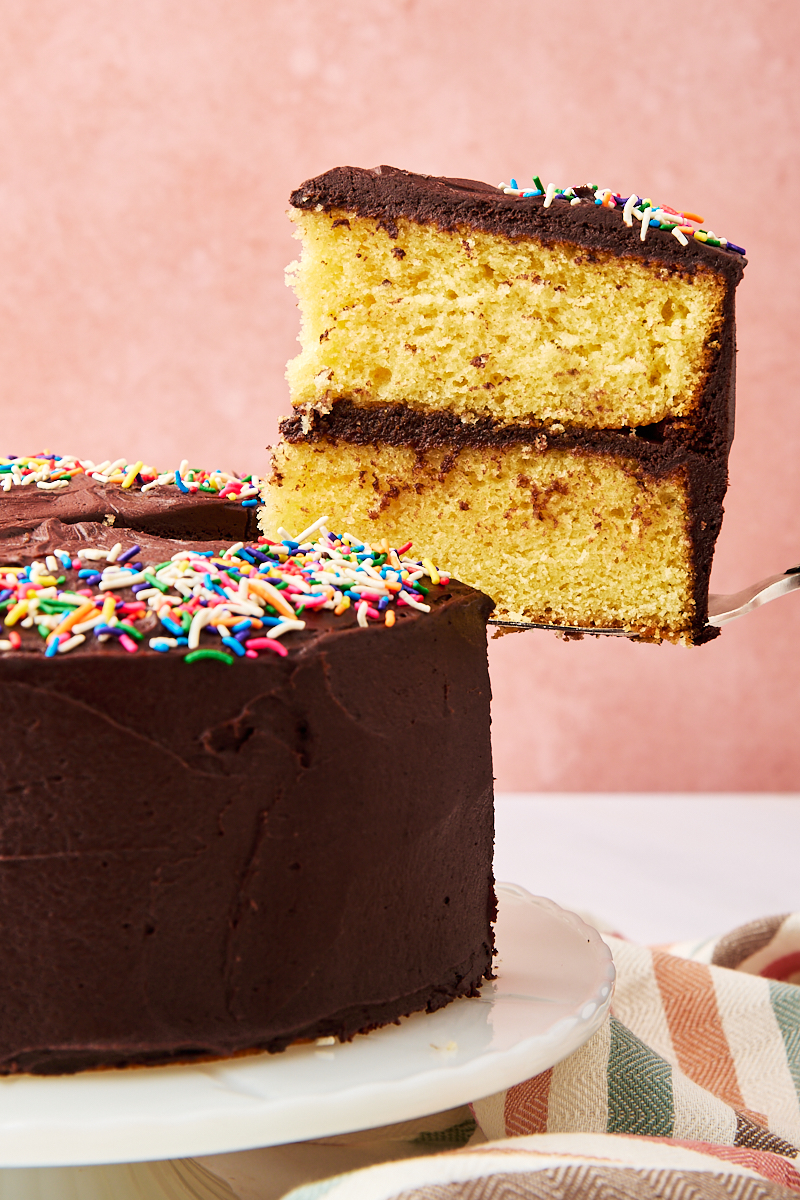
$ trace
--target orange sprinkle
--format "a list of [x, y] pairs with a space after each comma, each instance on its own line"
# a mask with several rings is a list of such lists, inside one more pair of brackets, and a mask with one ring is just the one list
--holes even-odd
[[94, 601], [86, 601], [77, 608], [68, 613], [50, 636], [57, 636], [69, 630], [76, 624], [86, 619], [91, 615], [96, 615], [97, 610]]
[[691, 221], [695, 221], [701, 223], [703, 222], [703, 217], [691, 212], [684, 211], [680, 214], [686, 219]]
[[339, 603], [335, 608], [333, 613], [337, 616], [341, 616], [351, 605], [350, 597], [343, 597]]
[[386, 608], [385, 617], [385, 625], [388, 627], [392, 627], [395, 623], [395, 613], [393, 609]]

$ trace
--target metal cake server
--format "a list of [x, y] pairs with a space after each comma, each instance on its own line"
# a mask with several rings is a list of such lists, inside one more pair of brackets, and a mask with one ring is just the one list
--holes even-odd
[[[708, 624], [719, 628], [769, 602], [800, 588], [800, 566], [795, 566], [780, 574], [773, 575], [732, 595], [710, 594]], [[543, 629], [566, 634], [585, 634], [636, 637], [635, 633], [619, 628], [592, 628], [555, 625], [530, 622], [526, 623], [490, 618], [489, 624], [510, 629]]]

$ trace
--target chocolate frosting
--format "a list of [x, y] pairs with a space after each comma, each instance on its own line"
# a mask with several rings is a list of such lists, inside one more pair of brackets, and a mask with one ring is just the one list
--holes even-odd
[[631, 229], [623, 223], [621, 211], [595, 205], [589, 189], [576, 189], [587, 197], [577, 207], [558, 197], [545, 209], [543, 196], [522, 199], [506, 195], [497, 188], [478, 181], [423, 175], [384, 165], [370, 170], [347, 166], [337, 167], [305, 182], [290, 195], [291, 205], [301, 209], [345, 210], [358, 216], [375, 218], [391, 237], [398, 237], [397, 220], [402, 218], [448, 230], [464, 227], [514, 239], [532, 237], [547, 244], [562, 242], [622, 256], [634, 257], [673, 270], [692, 273], [701, 267], [725, 275], [733, 289], [740, 279], [746, 262], [738, 253], [689, 239], [685, 247], [668, 231], [650, 228], [645, 241], [640, 240], [638, 223]]
[[[0, 1012], [0, 1073], [63, 1073], [100, 1065], [173, 1062], [258, 1049], [281, 1050], [297, 1038], [346, 1037], [419, 1009], [434, 1010], [456, 996], [473, 994], [492, 965], [492, 781], [485, 623], [491, 600], [454, 581], [429, 590], [430, 614], [398, 609], [395, 627], [357, 627], [353, 614], [309, 613], [307, 630], [287, 635], [288, 656], [186, 664], [181, 651], [125, 653], [116, 642], [87, 644], [47, 660], [36, 631], [25, 631], [22, 649], [0, 654], [0, 703], [6, 719], [0, 757], [0, 954], [4, 963]], [[0, 542], [0, 562], [24, 564], [53, 550], [138, 542], [143, 562], [164, 561], [188, 543], [96, 524], [53, 520]]]
[[105, 484], [84, 474], [77, 474], [67, 488], [49, 491], [38, 490], [35, 485], [15, 486], [0, 495], [0, 539], [35, 529], [42, 522], [53, 517], [65, 523], [108, 521], [109, 525], [145, 531], [164, 537], [192, 537], [202, 540], [220, 538], [231, 542], [254, 539], [259, 535], [254, 509], [200, 492], [183, 493], [175, 486], [158, 486], [144, 493], [137, 489], [123, 489], [117, 485]]

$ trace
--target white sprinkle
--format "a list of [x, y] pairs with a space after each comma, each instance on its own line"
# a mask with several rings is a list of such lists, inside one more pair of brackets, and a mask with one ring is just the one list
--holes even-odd
[[116, 460], [107, 468], [107, 474], [110, 475], [116, 471], [128, 465], [127, 459], [123, 457]]
[[332, 1036], [325, 1036], [321, 1037], [318, 1037], [315, 1044], [318, 1046], [331, 1046], [335, 1045], [336, 1039]]
[[628, 227], [632, 227], [633, 223], [632, 215], [634, 207], [638, 202], [639, 198], [636, 194], [631, 194], [628, 198], [623, 209], [623, 221]]
[[60, 564], [54, 555], [47, 555], [45, 561], [48, 571], [52, 573], [57, 572], [60, 568]]
[[189, 649], [195, 649], [199, 647], [200, 632], [212, 619], [216, 615], [213, 609], [207, 608], [201, 608], [193, 616], [188, 635], [188, 645]]
[[12, 644], [10, 640], [4, 639], [0, 639], [0, 651], [12, 650]]
[[106, 577], [102, 578], [98, 586], [101, 591], [124, 587], [131, 587], [136, 584], [142, 582], [146, 582], [145, 576], [143, 572], [139, 572], [133, 575], [121, 575], [114, 577]]
[[[85, 633], [92, 629], [96, 625], [100, 623], [111, 623], [109, 622], [104, 622], [103, 614], [99, 614], [82, 622], [77, 623], [71, 627], [74, 634], [78, 634]], [[59, 618], [53, 618], [57, 620]]]
[[60, 479], [52, 482], [48, 482], [41, 480], [37, 480], [37, 488], [44, 490], [55, 490], [62, 489], [69, 486], [69, 480]]
[[681, 230], [676, 226], [672, 231], [673, 236], [677, 239], [682, 246], [688, 245], [688, 240]]
[[82, 549], [77, 552], [77, 558], [90, 561], [106, 561], [108, 556], [108, 551], [94, 548]]
[[644, 243], [649, 227], [650, 215], [652, 210], [649, 208], [644, 210], [641, 218], [640, 240]]
[[581, 204], [581, 198], [576, 196], [570, 200], [570, 206], [576, 206]]
[[556, 185], [552, 183], [547, 185], [543, 207], [548, 208], [550, 207], [556, 194]]
[[278, 625], [271, 627], [266, 630], [266, 637], [272, 639], [278, 639], [285, 633], [294, 630], [300, 630], [306, 627], [306, 621], [286, 619]]
[[183, 459], [180, 464], [178, 471], [182, 477], [188, 470], [189, 466], [189, 459]]
[[12, 486], [12, 476], [8, 473], [4, 473], [2, 477], [2, 485], [3, 491], [9, 491]]
[[368, 605], [366, 601], [362, 601], [357, 606], [356, 611], [358, 624], [362, 627], [366, 628], [368, 624], [367, 613]]
[[153, 649], [158, 649], [159, 646], [168, 646], [172, 648], [177, 647], [178, 643], [176, 639], [165, 637], [154, 637], [149, 639], [149, 646]]
[[107, 554], [107, 561], [111, 563], [115, 562], [122, 549], [122, 543], [116, 543]]
[[288, 539], [296, 541], [301, 544], [307, 540], [311, 534], [322, 527], [329, 518], [326, 515], [318, 519], [301, 533], [294, 539]]
[[234, 556], [236, 552], [244, 547], [244, 543], [240, 541], [231, 546], [227, 551], [225, 551], [222, 557], [227, 557], [229, 558]]
[[61, 642], [58, 649], [58, 653], [61, 654], [66, 653], [85, 642], [86, 639], [84, 634], [77, 634]]

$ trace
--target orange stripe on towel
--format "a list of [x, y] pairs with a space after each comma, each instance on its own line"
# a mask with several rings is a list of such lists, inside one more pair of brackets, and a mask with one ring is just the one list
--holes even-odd
[[544, 1072], [510, 1088], [506, 1094], [504, 1108], [506, 1136], [519, 1136], [547, 1132], [548, 1106], [549, 1095], [553, 1072], [551, 1067]]
[[681, 1069], [692, 1081], [711, 1092], [738, 1111], [743, 1111], [745, 1106], [738, 1081], [735, 1064], [722, 1025], [710, 969], [706, 965], [676, 958], [661, 951], [653, 950], [653, 965], [656, 979], [662, 998], [675, 1052]]

